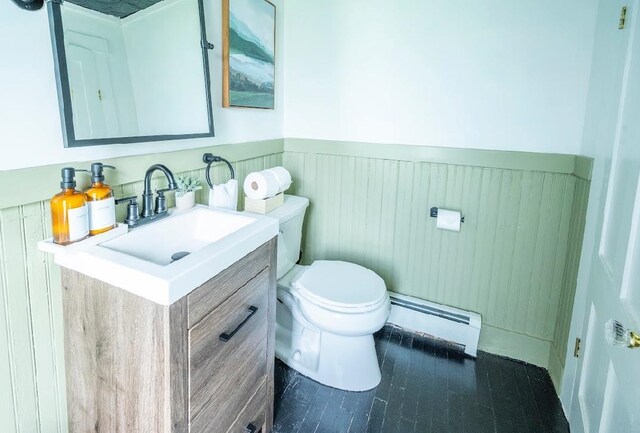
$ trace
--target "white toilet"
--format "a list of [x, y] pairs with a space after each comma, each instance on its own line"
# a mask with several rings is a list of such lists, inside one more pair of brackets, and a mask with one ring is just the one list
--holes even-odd
[[375, 347], [373, 333], [381, 329], [390, 314], [390, 299], [383, 280], [372, 271], [356, 264], [338, 261], [317, 261], [309, 266], [296, 265], [299, 255], [304, 215], [309, 203], [307, 198], [285, 195], [284, 205], [268, 214], [280, 221], [280, 233], [278, 237], [277, 266], [278, 290], [276, 337], [276, 356], [288, 365], [308, 377], [328, 386], [351, 391], [364, 391], [377, 387], [381, 378]]

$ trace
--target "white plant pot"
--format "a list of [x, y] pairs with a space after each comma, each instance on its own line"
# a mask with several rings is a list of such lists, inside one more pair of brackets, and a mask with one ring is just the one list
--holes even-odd
[[184, 210], [189, 209], [195, 206], [195, 193], [193, 190], [192, 192], [188, 192], [181, 196], [176, 195], [175, 198], [176, 209], [180, 210]]

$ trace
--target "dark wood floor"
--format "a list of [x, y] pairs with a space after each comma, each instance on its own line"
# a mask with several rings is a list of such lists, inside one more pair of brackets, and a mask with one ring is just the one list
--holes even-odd
[[539, 367], [481, 352], [476, 360], [465, 357], [457, 347], [432, 339], [403, 331], [394, 327], [386, 326], [375, 336], [383, 380], [377, 388], [363, 393], [342, 391], [321, 385], [301, 375], [280, 362], [276, 362], [275, 433], [363, 433], [367, 432], [438, 433], [534, 433], [569, 432], [569, 427], [547, 372]]

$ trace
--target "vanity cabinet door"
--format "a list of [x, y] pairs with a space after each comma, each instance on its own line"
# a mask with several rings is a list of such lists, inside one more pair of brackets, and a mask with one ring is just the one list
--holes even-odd
[[265, 422], [266, 412], [266, 403], [265, 399], [266, 393], [266, 384], [264, 381], [239, 415], [227, 433], [267, 433], [262, 431], [263, 426]]
[[191, 328], [216, 308], [220, 306], [226, 299], [240, 288], [246, 284], [260, 272], [269, 266], [270, 255], [269, 244], [265, 244], [250, 253], [244, 258], [234, 264], [192, 292], [187, 296], [188, 308], [188, 328]]
[[254, 394], [259, 398], [266, 399], [266, 393], [255, 394], [263, 385], [267, 375], [267, 342], [268, 334], [267, 319], [269, 284], [269, 268], [262, 271], [196, 324], [189, 332], [190, 433], [226, 433], [234, 423]]

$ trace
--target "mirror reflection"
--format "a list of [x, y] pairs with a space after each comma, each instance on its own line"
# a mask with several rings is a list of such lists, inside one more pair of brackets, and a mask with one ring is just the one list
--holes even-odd
[[[182, 138], [186, 135], [213, 135], [209, 92], [208, 71], [205, 67], [206, 51], [202, 46], [201, 12], [199, 0], [130, 0], [123, 2], [104, 0], [66, 0], [60, 7], [61, 30], [65, 56], [58, 49], [59, 75], [64, 102], [70, 107], [63, 106], [63, 117], [72, 117], [65, 119], [68, 145], [82, 145], [82, 141], [117, 137]], [[55, 40], [60, 45], [60, 37]]]

